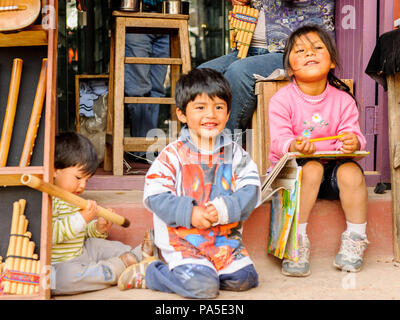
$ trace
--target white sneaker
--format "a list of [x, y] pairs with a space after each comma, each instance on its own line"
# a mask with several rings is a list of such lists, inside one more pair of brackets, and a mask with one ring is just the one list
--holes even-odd
[[290, 259], [284, 259], [282, 263], [282, 267], [281, 271], [284, 275], [288, 276], [305, 277], [311, 274], [309, 261], [310, 249], [310, 243], [308, 238], [306, 234], [304, 235], [299, 235], [299, 257], [298, 261], [288, 260]]
[[355, 232], [350, 232], [346, 230], [341, 236], [341, 246], [333, 264], [336, 267], [344, 271], [355, 272], [360, 272], [363, 261], [363, 255], [366, 248], [369, 243], [366, 237]]

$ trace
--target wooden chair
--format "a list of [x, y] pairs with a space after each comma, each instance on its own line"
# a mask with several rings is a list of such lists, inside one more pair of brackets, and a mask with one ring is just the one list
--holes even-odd
[[[288, 80], [274, 80], [270, 81], [257, 81], [255, 87], [255, 93], [257, 97], [257, 107], [253, 114], [252, 121], [252, 127], [253, 131], [252, 138], [252, 147], [250, 152], [253, 159], [256, 162], [260, 175], [265, 175], [266, 172], [270, 165], [268, 157], [269, 156], [270, 136], [268, 114], [269, 101], [274, 94], [280, 89], [291, 82]], [[343, 79], [341, 80], [350, 87], [351, 92], [353, 92], [353, 79]]]
[[[124, 103], [143, 103], [166, 104], [171, 105], [171, 120], [176, 120], [174, 92], [176, 83], [181, 73], [188, 73], [191, 68], [188, 27], [189, 15], [114, 11], [115, 24], [112, 33], [110, 51], [109, 93], [104, 166], [104, 170], [108, 171], [112, 170], [114, 175], [123, 175], [123, 161], [124, 151], [147, 151], [149, 146], [156, 147], [161, 150], [169, 141], [163, 141], [141, 137], [124, 137]], [[124, 67], [125, 63], [140, 64], [159, 64], [171, 66], [171, 97], [160, 98], [148, 97], [124, 97]], [[170, 58], [125, 57], [125, 32], [130, 32], [151, 34], [166, 33], [170, 35]], [[170, 133], [170, 136], [175, 137], [176, 133]]]

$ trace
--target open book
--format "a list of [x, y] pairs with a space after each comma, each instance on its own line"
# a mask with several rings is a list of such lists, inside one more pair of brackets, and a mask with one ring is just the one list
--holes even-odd
[[262, 203], [271, 199], [271, 205], [270, 228], [267, 252], [281, 259], [286, 258], [297, 261], [298, 257], [298, 240], [297, 236], [298, 216], [300, 196], [302, 167], [297, 165], [296, 158], [320, 158], [329, 159], [352, 158], [361, 158], [366, 156], [370, 153], [366, 151], [358, 151], [348, 154], [338, 151], [321, 151], [310, 155], [306, 155], [295, 152], [286, 153], [268, 174], [261, 186], [262, 198]]
[[[356, 151], [353, 153], [344, 153], [340, 151], [318, 151], [313, 154], [302, 154], [298, 152], [289, 152], [285, 154], [268, 174], [262, 182], [261, 189], [262, 193], [261, 198], [263, 202], [270, 200], [271, 196], [280, 188], [284, 188], [284, 185], [277, 185], [275, 179], [280, 175], [286, 175], [293, 171], [297, 166], [296, 160], [294, 159], [301, 158], [320, 158], [329, 159], [352, 158], [356, 158], [354, 159], [365, 157], [371, 153], [367, 151]], [[283, 167], [285, 169], [282, 171]]]

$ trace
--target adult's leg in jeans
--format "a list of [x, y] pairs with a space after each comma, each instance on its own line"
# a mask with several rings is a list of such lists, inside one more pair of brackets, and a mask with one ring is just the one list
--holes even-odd
[[232, 100], [232, 106], [229, 121], [228, 119], [227, 127], [233, 132], [234, 129], [238, 129], [245, 130], [250, 123], [250, 120], [255, 109], [257, 101], [254, 90], [256, 81], [253, 74], [258, 74], [266, 77], [272, 73], [276, 68], [283, 68], [282, 61], [282, 53], [268, 53], [262, 55], [250, 56], [245, 59], [239, 60], [231, 64], [225, 74], [225, 76], [230, 84], [233, 93]]
[[239, 291], [245, 291], [258, 286], [258, 275], [253, 265], [249, 265], [233, 273], [229, 274], [223, 274], [219, 276], [220, 282], [220, 290]]
[[208, 299], [217, 297], [219, 292], [219, 280], [216, 271], [204, 265], [191, 264], [181, 265], [176, 267], [170, 271], [167, 265], [160, 261], [156, 261], [147, 266], [145, 279], [147, 288], [159, 291], [178, 294], [182, 297], [204, 299]]
[[[150, 65], [150, 78], [151, 86], [150, 97], [165, 97], [165, 92], [164, 83], [167, 71], [167, 65]], [[145, 113], [143, 117], [143, 122], [141, 123], [142, 129], [142, 133], [145, 137], [149, 130], [153, 129], [158, 127], [158, 121], [160, 104], [144, 104], [143, 107]], [[152, 52], [151, 56], [154, 58], [164, 58], [169, 57], [170, 53], [169, 44], [169, 35], [151, 35], [154, 36], [152, 46]]]
[[[151, 91], [152, 85], [150, 78], [150, 65], [140, 64], [125, 64], [125, 70], [124, 83], [125, 95], [131, 97], [138, 97], [149, 96]], [[138, 34], [130, 33], [126, 35], [125, 52], [125, 56], [130, 57], [150, 57], [152, 53], [152, 45], [153, 39], [152, 35], [144, 34]], [[142, 128], [143, 120], [146, 110], [143, 104], [128, 104], [127, 106], [130, 119], [131, 132], [131, 136], [137, 137], [138, 136], [145, 136], [145, 133]]]
[[224, 74], [232, 63], [238, 60], [237, 57], [238, 51], [234, 51], [228, 54], [214, 59], [206, 62], [198, 66], [198, 68], [210, 68], [218, 71]]

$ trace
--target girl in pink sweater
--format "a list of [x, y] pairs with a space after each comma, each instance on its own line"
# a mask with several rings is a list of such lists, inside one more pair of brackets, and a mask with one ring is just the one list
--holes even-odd
[[[287, 152], [300, 152], [304, 154], [312, 154], [316, 151], [336, 150], [349, 153], [365, 148], [366, 140], [360, 130], [358, 120], [359, 116], [355, 99], [346, 85], [333, 75], [333, 70], [338, 64], [339, 59], [335, 43], [326, 31], [315, 25], [307, 25], [296, 30], [288, 38], [283, 57], [284, 66], [293, 82], [279, 91], [270, 99], [269, 110], [270, 136], [270, 158], [272, 166]], [[342, 270], [356, 272], [360, 270], [363, 260], [363, 255], [368, 243], [366, 235], [367, 201], [367, 191], [363, 171], [354, 160], [326, 160], [315, 158], [306, 158], [297, 161], [303, 168], [301, 185], [298, 235], [299, 239], [299, 261], [284, 259], [282, 265], [282, 273], [289, 276], [308, 276], [310, 272], [309, 256], [310, 246], [306, 231], [309, 216], [317, 198], [340, 199], [347, 223], [347, 230], [341, 235], [341, 247], [334, 261], [334, 266]], [[345, 134], [337, 140], [310, 142], [309, 139]]]

